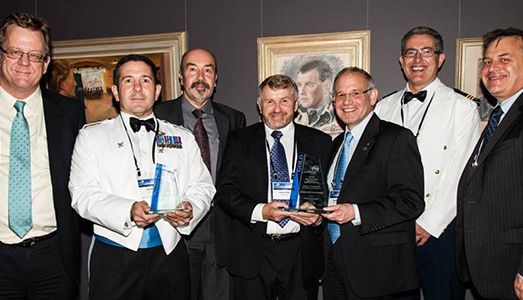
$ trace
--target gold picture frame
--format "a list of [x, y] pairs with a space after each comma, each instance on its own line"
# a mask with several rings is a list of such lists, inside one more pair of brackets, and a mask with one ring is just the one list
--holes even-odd
[[456, 40], [456, 67], [455, 82], [456, 88], [461, 90], [479, 99], [479, 113], [484, 125], [485, 125], [491, 110], [493, 109], [492, 103], [495, 103], [495, 100], [482, 85], [481, 80], [481, 72], [483, 52], [483, 40], [480, 36], [473, 38], [461, 38]]
[[[52, 61], [60, 61], [65, 65], [70, 66], [75, 74], [81, 75], [85, 93], [83, 99], [86, 109], [86, 117], [88, 122], [96, 121], [115, 116], [116, 112], [112, 105], [112, 97], [109, 89], [112, 84], [112, 73], [117, 62], [122, 57], [129, 54], [139, 54], [149, 57], [159, 68], [158, 76], [162, 85], [161, 100], [167, 100], [174, 99], [181, 95], [181, 86], [177, 76], [182, 55], [187, 49], [187, 34], [183, 32], [104, 38], [84, 39], [52, 42]], [[94, 91], [90, 84], [85, 82], [86, 73], [98, 84]], [[86, 96], [93, 98], [98, 101], [86, 101]]]
[[[355, 66], [370, 72], [370, 30], [330, 33], [265, 37], [257, 38], [258, 58], [258, 79], [261, 83], [266, 77], [276, 74], [284, 74], [296, 81], [300, 94], [300, 103], [295, 119], [297, 123], [318, 129], [334, 137], [343, 131], [335, 116], [331, 98], [332, 85], [334, 76], [344, 67]], [[314, 82], [308, 82], [309, 86], [318, 85], [322, 90], [314, 95], [305, 88], [304, 76], [315, 77]]]

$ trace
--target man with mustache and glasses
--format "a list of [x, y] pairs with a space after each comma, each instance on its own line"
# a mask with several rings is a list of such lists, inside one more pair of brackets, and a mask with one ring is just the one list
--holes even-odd
[[[458, 280], [455, 265], [455, 236], [456, 194], [459, 177], [471, 152], [480, 135], [480, 121], [477, 105], [441, 82], [436, 76], [445, 59], [442, 37], [436, 30], [426, 27], [415, 27], [403, 37], [401, 44], [401, 54], [399, 58], [403, 73], [408, 81], [405, 88], [384, 98], [377, 103], [375, 111], [380, 118], [403, 126], [411, 130], [416, 137], [424, 168], [424, 197], [426, 204], [425, 210], [416, 221], [417, 265], [420, 282], [424, 297], [428, 300], [451, 299], [463, 299], [466, 293]], [[405, 294], [405, 299], [419, 299], [421, 293], [418, 290]]]
[[[190, 287], [189, 262], [186, 246], [180, 235], [190, 234], [208, 211], [215, 189], [210, 175], [207, 171], [192, 133], [188, 130], [157, 118], [153, 113], [153, 105], [160, 94], [161, 85], [157, 81], [157, 68], [151, 60], [144, 56], [131, 54], [119, 60], [114, 71], [114, 85], [110, 88], [119, 106], [120, 113], [118, 117], [85, 126], [79, 133], [73, 153], [69, 186], [72, 198], [72, 206], [80, 216], [93, 222], [95, 239], [90, 261], [89, 299], [171, 299], [190, 300]], [[154, 200], [156, 182], [161, 182], [158, 200], [159, 210], [162, 194], [179, 195], [182, 210], [150, 212], [155, 208]]]
[[523, 299], [523, 164], [523, 30], [516, 28], [495, 29], [483, 36], [483, 62], [481, 70], [481, 80], [486, 88], [497, 100], [497, 104], [490, 116], [488, 123], [467, 164], [459, 182], [456, 232], [457, 242], [458, 271], [460, 279], [470, 282], [482, 298], [494, 299]]
[[[264, 80], [259, 86], [257, 103], [263, 121], [232, 133], [229, 138], [217, 184], [218, 192], [215, 198], [216, 204], [233, 219], [226, 229], [228, 233], [226, 240], [229, 251], [227, 259], [227, 269], [232, 274], [235, 299], [282, 299], [293, 300], [316, 299], [318, 282], [324, 268], [322, 238], [323, 226], [319, 215], [305, 212], [288, 212], [280, 210], [289, 205], [285, 201], [292, 201], [291, 183], [297, 178], [296, 172], [299, 159], [302, 153], [318, 158], [325, 170], [331, 145], [331, 138], [320, 131], [293, 123], [294, 115], [298, 107], [298, 88], [289, 76], [282, 75], [273, 75]], [[301, 208], [315, 208], [312, 204], [306, 202], [301, 204]]]
[[[215, 182], [221, 164], [223, 153], [229, 132], [236, 129], [245, 127], [246, 122], [244, 114], [223, 104], [216, 103], [212, 99], [218, 76], [217, 63], [213, 54], [204, 49], [196, 48], [185, 53], [181, 60], [179, 76], [183, 89], [183, 95], [174, 100], [158, 103], [155, 109], [155, 113], [158, 117], [189, 129], [194, 132], [204, 160]], [[217, 208], [212, 206], [210, 212], [187, 240], [190, 259], [192, 300], [229, 300], [229, 276], [224, 266], [227, 249], [221, 242], [228, 234], [220, 228], [215, 228], [214, 224], [222, 219], [227, 223], [227, 216]]]

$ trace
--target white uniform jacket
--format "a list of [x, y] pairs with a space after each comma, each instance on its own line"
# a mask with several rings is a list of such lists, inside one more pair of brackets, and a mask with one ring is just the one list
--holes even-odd
[[[141, 201], [140, 193], [137, 181], [137, 174], [130, 143], [122, 124], [121, 115], [116, 118], [103, 121], [99, 123], [85, 125], [78, 135], [73, 153], [69, 186], [72, 198], [72, 206], [80, 216], [94, 222], [94, 233], [107, 238], [129, 249], [137, 251], [144, 230], [130, 220], [131, 205], [136, 201]], [[181, 238], [180, 234], [189, 234], [208, 211], [215, 191], [211, 176], [204, 164], [194, 137], [189, 130], [159, 119], [159, 130], [167, 136], [176, 136], [181, 138], [182, 148], [163, 148], [163, 151], [155, 147], [155, 161], [176, 169], [178, 173], [178, 187], [183, 200], [189, 201], [193, 208], [193, 217], [187, 226], [175, 227], [161, 217], [156, 223], [165, 251], [169, 255]]]
[[[477, 105], [445, 85], [437, 78], [430, 85], [425, 88], [427, 95], [424, 102], [425, 106], [418, 113], [423, 114], [427, 106], [428, 108], [417, 138], [418, 146], [421, 154], [424, 170], [425, 210], [416, 222], [434, 237], [439, 237], [444, 230], [456, 216], [457, 187], [462, 171], [480, 136], [480, 120]], [[402, 97], [409, 87], [407, 87], [380, 100], [376, 105], [375, 112], [380, 118], [403, 126], [401, 114], [402, 104]], [[414, 135], [418, 132], [419, 121], [416, 124], [409, 126]]]

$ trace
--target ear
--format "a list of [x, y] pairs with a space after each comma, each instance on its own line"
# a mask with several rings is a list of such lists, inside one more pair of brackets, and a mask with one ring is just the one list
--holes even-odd
[[45, 61], [43, 63], [43, 74], [46, 74], [48, 66], [50, 62], [50, 56], [47, 56]]
[[440, 53], [442, 54], [439, 54], [438, 63], [438, 69], [440, 68], [445, 60], [446, 57], [444, 53]]
[[158, 99], [161, 92], [161, 85], [159, 84], [156, 85], [155, 94], [155, 102]]
[[299, 99], [298, 97], [295, 101], [294, 106], [294, 112], [297, 112], [299, 105]]
[[178, 77], [181, 85], [183, 85], [183, 77], [181, 69], [178, 73]]
[[404, 57], [402, 56], [400, 56], [399, 59], [400, 64], [403, 69], [404, 61]]
[[377, 102], [379, 94], [377, 89], [375, 88], [373, 89], [369, 92], [370, 94], [370, 103], [373, 107]]
[[119, 102], [118, 88], [116, 85], [112, 85], [111, 88], [112, 93], [116, 101]]
[[216, 72], [214, 80], [214, 87], [216, 87], [217, 83], [218, 75]]

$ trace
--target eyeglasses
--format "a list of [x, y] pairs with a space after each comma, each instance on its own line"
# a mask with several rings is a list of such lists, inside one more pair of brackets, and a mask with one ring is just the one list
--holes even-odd
[[403, 56], [405, 57], [412, 58], [416, 56], [418, 52], [422, 57], [431, 57], [435, 54], [439, 54], [443, 53], [441, 51], [437, 51], [429, 47], [425, 48], [419, 49], [408, 49], [404, 52]]
[[353, 99], [361, 97], [364, 94], [368, 92], [373, 89], [375, 88], [373, 87], [371, 87], [366, 90], [362, 91], [354, 91], [347, 93], [343, 93], [341, 92], [337, 94], [334, 94], [333, 97], [335, 101], [343, 101], [348, 97], [349, 99]]
[[9, 58], [18, 60], [22, 58], [25, 53], [30, 61], [33, 62], [44, 62], [46, 56], [40, 53], [36, 52], [24, 52], [19, 50], [11, 49], [6, 50], [1, 47], [0, 46], [0, 50]]

